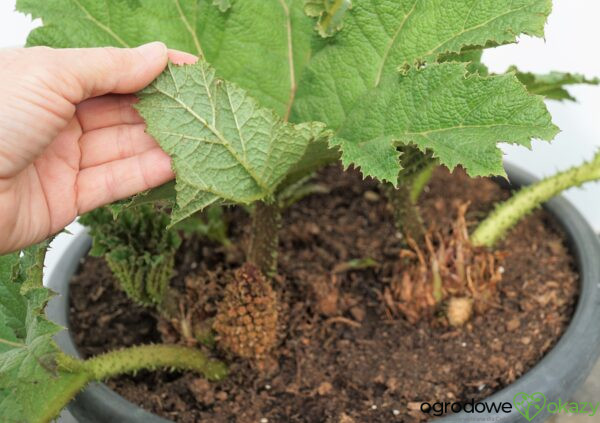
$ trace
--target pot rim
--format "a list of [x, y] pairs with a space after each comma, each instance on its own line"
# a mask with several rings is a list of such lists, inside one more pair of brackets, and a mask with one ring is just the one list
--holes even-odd
[[[580, 277], [580, 292], [575, 311], [567, 329], [552, 349], [526, 373], [511, 384], [480, 402], [487, 403], [511, 403], [517, 393], [543, 393], [549, 403], [563, 399], [568, 400], [577, 387], [585, 380], [600, 354], [600, 334], [595, 323], [600, 321], [600, 246], [600, 240], [590, 225], [573, 205], [560, 195], [545, 204], [544, 208], [550, 212], [565, 233], [571, 252], [575, 258]], [[82, 423], [99, 423], [107, 421], [117, 421], [131, 423], [167, 423], [172, 422], [146, 411], [122, 397], [102, 383], [93, 382], [72, 401], [68, 407], [72, 414]], [[90, 249], [91, 241], [86, 230], [77, 235], [49, 274], [48, 286], [59, 293], [48, 304], [46, 311], [49, 318], [68, 329], [68, 282], [77, 269], [81, 258]], [[507, 163], [505, 166], [512, 188], [529, 184], [536, 180], [528, 172]], [[486, 413], [476, 414], [479, 421], [494, 421], [504, 423], [522, 421], [521, 416], [513, 406], [512, 412], [503, 414]], [[80, 357], [70, 334], [66, 329], [55, 336], [56, 341], [63, 351], [76, 357]], [[469, 415], [463, 412], [438, 418], [439, 423], [460, 423]], [[546, 408], [536, 417], [538, 422], [543, 421], [550, 415]], [[503, 185], [509, 185], [507, 180], [498, 180]], [[470, 414], [470, 421], [475, 417]]]

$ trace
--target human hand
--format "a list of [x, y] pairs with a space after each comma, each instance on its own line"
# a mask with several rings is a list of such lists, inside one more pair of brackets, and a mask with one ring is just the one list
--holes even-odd
[[145, 131], [143, 120], [132, 107], [136, 97], [130, 95], [148, 85], [165, 67], [169, 58], [176, 63], [193, 63], [197, 58], [185, 53], [167, 50], [163, 43], [152, 43], [133, 49], [100, 48], [92, 49], [52, 49], [42, 47], [0, 50], [0, 188], [0, 255], [40, 241], [61, 230], [78, 215], [103, 205], [164, 183], [173, 178], [170, 159]]

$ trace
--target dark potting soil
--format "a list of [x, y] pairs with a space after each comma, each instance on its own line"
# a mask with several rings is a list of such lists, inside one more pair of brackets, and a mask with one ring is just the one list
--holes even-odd
[[[211, 353], [229, 362], [230, 376], [222, 382], [210, 383], [196, 375], [164, 372], [144, 372], [107, 381], [108, 386], [145, 409], [177, 422], [326, 422], [330, 423], [375, 422], [419, 422], [430, 418], [419, 410], [421, 402], [480, 400], [514, 381], [544, 357], [567, 327], [578, 296], [578, 276], [563, 236], [546, 212], [538, 211], [519, 224], [499, 247], [503, 252], [503, 280], [498, 286], [498, 303], [459, 329], [426, 320], [411, 324], [401, 317], [390, 317], [381, 296], [392, 277], [402, 242], [395, 230], [387, 201], [373, 181], [363, 181], [357, 172], [343, 173], [335, 167], [322, 170], [318, 180], [330, 193], [310, 195], [286, 210], [281, 234], [278, 278], [275, 286], [283, 301], [278, 367], [263, 375], [244, 362], [218, 352]], [[134, 305], [116, 287], [109, 270], [101, 259], [86, 257], [71, 284], [71, 332], [82, 354], [87, 357], [120, 347], [145, 343], [178, 340], [168, 329], [169, 325], [152, 312]], [[471, 201], [466, 219], [471, 227], [499, 201], [509, 194], [487, 179], [470, 179], [458, 170], [452, 174], [439, 170], [422, 196], [421, 205], [425, 220], [443, 229], [452, 225], [457, 204]], [[196, 239], [185, 240], [177, 260], [177, 274], [171, 285], [182, 291], [186, 283], [195, 287], [201, 307], [207, 315], [214, 313], [229, 272], [242, 263], [241, 247], [225, 247]], [[244, 243], [248, 217], [240, 208], [227, 211], [233, 245]], [[366, 269], [353, 267], [351, 260], [371, 259]]]

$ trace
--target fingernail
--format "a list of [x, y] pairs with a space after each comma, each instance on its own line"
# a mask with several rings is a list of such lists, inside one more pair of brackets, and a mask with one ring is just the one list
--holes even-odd
[[151, 63], [160, 60], [164, 60], [167, 54], [167, 49], [165, 44], [157, 41], [158, 42], [153, 42], [142, 45], [136, 48], [140, 54], [145, 57], [147, 61]]
[[179, 65], [188, 64], [194, 64], [199, 60], [198, 56], [179, 50], [173, 49], [168, 49], [168, 55], [169, 59], [175, 64]]

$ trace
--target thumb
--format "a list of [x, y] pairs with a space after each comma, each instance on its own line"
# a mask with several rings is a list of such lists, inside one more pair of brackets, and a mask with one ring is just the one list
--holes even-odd
[[115, 48], [111, 47], [99, 48], [71, 49], [46, 49], [42, 60], [45, 68], [52, 71], [47, 82], [49, 88], [56, 92], [72, 103], [76, 104], [88, 98], [110, 93], [122, 94], [135, 92], [143, 88], [158, 76], [166, 66], [168, 58], [166, 46], [160, 42], [154, 42], [134, 48]]

